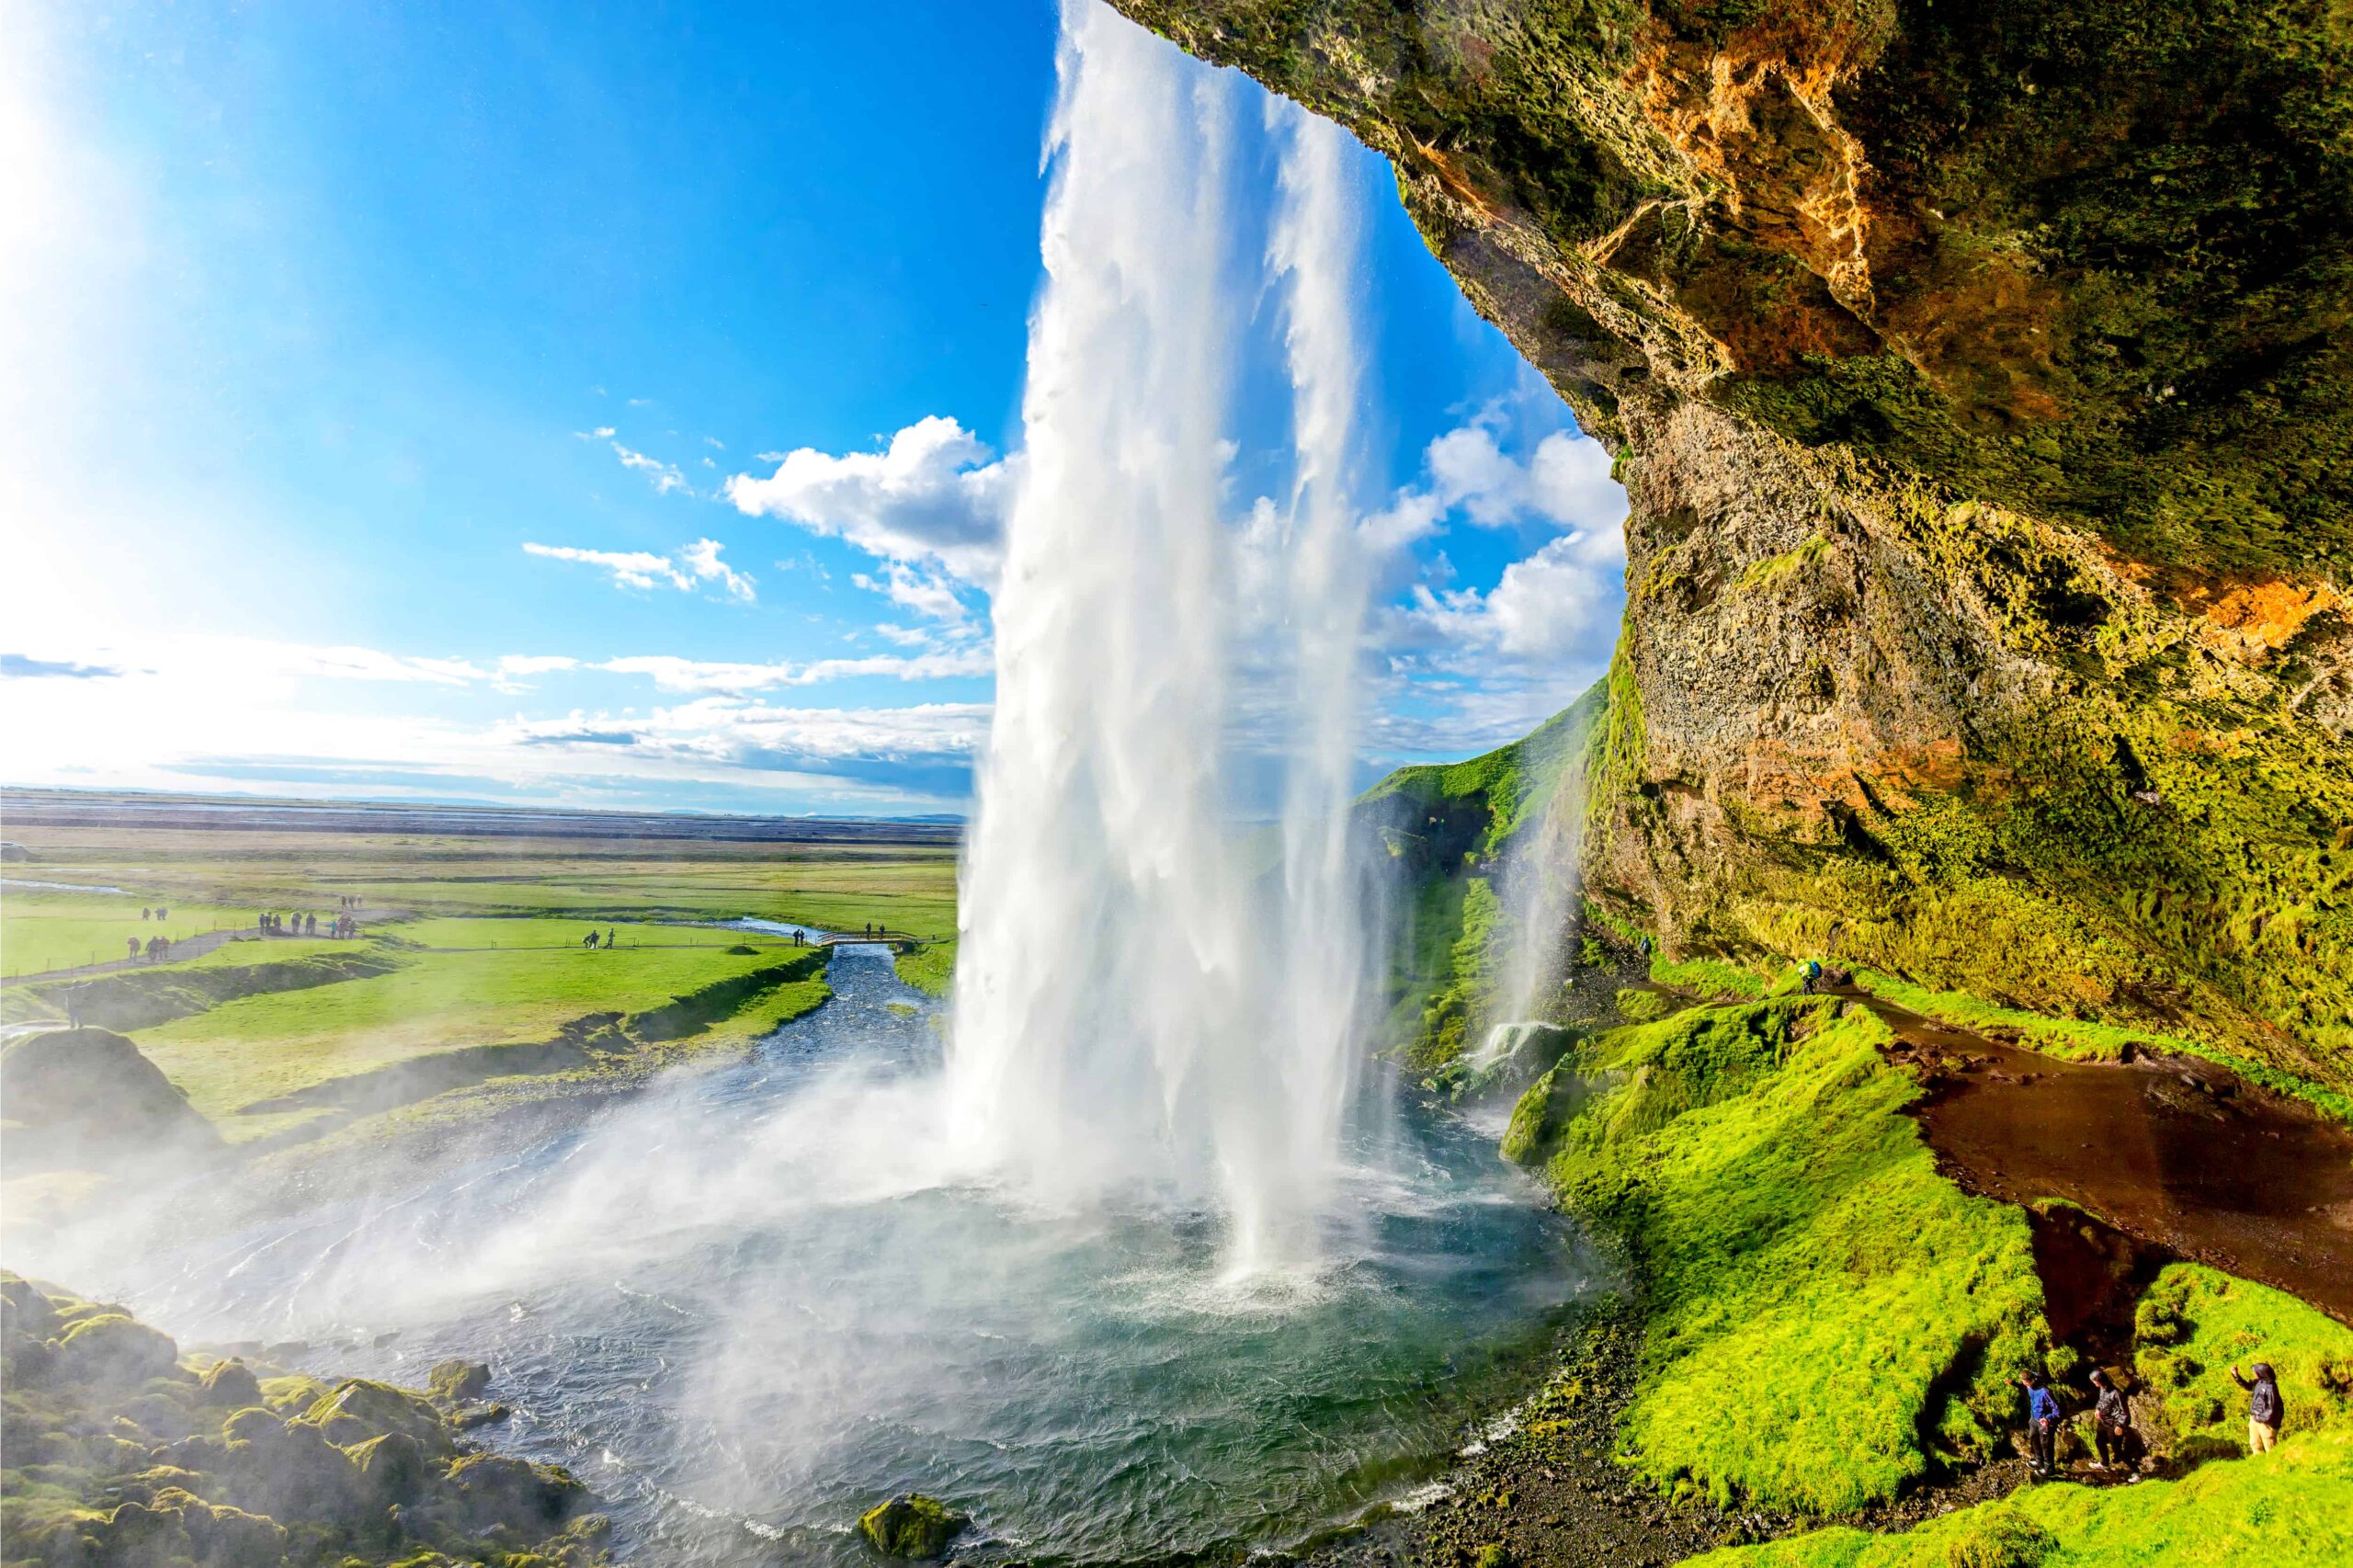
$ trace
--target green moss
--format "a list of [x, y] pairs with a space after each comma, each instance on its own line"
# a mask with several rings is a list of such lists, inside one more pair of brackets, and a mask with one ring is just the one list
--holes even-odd
[[1629, 1022], [1647, 1022], [1658, 1018], [1668, 1009], [1668, 999], [1658, 992], [1634, 988], [1621, 988], [1616, 993], [1615, 1004], [1620, 1016]]
[[1698, 957], [1672, 962], [1661, 957], [1653, 959], [1648, 978], [1657, 983], [1691, 991], [1703, 996], [1722, 1000], [1763, 998], [1769, 983], [1752, 971], [1717, 960]]
[[1454, 1061], [1481, 1040], [1495, 1020], [1492, 1012], [1500, 978], [1502, 945], [1498, 928], [1506, 919], [1491, 879], [1469, 876], [1461, 883], [1460, 921], [1440, 983], [1424, 1007], [1417, 1043], [1406, 1059], [1411, 1066], [1430, 1069]]
[[2183, 1480], [2094, 1488], [2070, 1484], [2040, 1486], [1998, 1502], [1956, 1511], [1904, 1533], [1877, 1536], [1852, 1528], [1823, 1530], [1758, 1546], [1717, 1551], [1690, 1561], [1706, 1568], [1984, 1568], [2046, 1564], [2051, 1568], [2220, 1568], [2237, 1563], [2340, 1564], [2353, 1561], [2353, 1433], [2340, 1427], [2288, 1440], [2268, 1456], [2206, 1464]]
[[[1984, 1453], [2010, 1404], [2004, 1380], [2040, 1349], [2040, 1295], [2021, 1214], [1965, 1194], [1940, 1176], [1904, 1108], [1918, 1092], [1912, 1078], [1880, 1057], [1885, 1028], [1864, 1012], [1817, 1000], [1695, 1008], [1662, 1022], [1618, 1030], [1579, 1049], [1514, 1114], [1525, 1157], [1539, 1156], [1565, 1205], [1622, 1239], [1646, 1289], [1652, 1315], [1641, 1384], [1627, 1417], [1628, 1461], [1663, 1487], [1688, 1479], [1717, 1495], [1805, 1512], [1836, 1513], [1891, 1497], [1946, 1459]], [[1583, 1077], [1589, 1096], [1570, 1109], [1566, 1080]]]
[[1748, 592], [1772, 586], [1796, 573], [1822, 556], [1828, 547], [1828, 539], [1816, 533], [1794, 549], [1775, 556], [1756, 561], [1745, 568], [1733, 585], [1736, 591]]
[[896, 951], [893, 960], [894, 971], [902, 982], [929, 997], [945, 998], [951, 985], [959, 947], [959, 940], [953, 937]]
[[1480, 1042], [1497, 1019], [1492, 1013], [1516, 929], [1495, 884], [1496, 862], [1532, 839], [1553, 814], [1555, 799], [1576, 789], [1577, 771], [1606, 695], [1598, 685], [1521, 741], [1459, 764], [1421, 766], [1398, 770], [1367, 791], [1357, 803], [1358, 821], [1380, 835], [1399, 869], [1405, 918], [1391, 960], [1389, 1033], [1408, 1067], [1425, 1072], [1443, 1067]]
[[2177, 1452], [2241, 1452], [2245, 1434], [2246, 1396], [2229, 1377], [2232, 1365], [2244, 1372], [2257, 1360], [2272, 1365], [2288, 1411], [2283, 1431], [2290, 1434], [2353, 1425], [2353, 1331], [2289, 1295], [2196, 1264], [2169, 1265], [2141, 1300], [2135, 1315], [2135, 1371], [2160, 1397], [2163, 1435]]
[[858, 1520], [859, 1532], [872, 1547], [886, 1556], [922, 1560], [936, 1558], [944, 1553], [949, 1541], [964, 1528], [965, 1518], [938, 1501], [917, 1493], [896, 1497], [867, 1512]]
[[1584, 809], [1589, 829], [1600, 823], [1639, 792], [1647, 750], [1647, 733], [1640, 691], [1625, 639], [1622, 635], [1601, 687], [1603, 706], [1597, 722], [1590, 729], [1583, 759]]

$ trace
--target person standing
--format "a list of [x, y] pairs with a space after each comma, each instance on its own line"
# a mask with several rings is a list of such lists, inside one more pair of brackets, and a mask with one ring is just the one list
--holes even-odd
[[2129, 1399], [2103, 1369], [2094, 1369], [2090, 1380], [2097, 1395], [2094, 1433], [2096, 1454], [2093, 1469], [2104, 1471], [2113, 1467], [2133, 1468], [2131, 1415]]
[[2046, 1478], [2055, 1473], [2055, 1439], [2062, 1414], [2057, 1400], [2040, 1374], [2028, 1372], [2016, 1380], [2027, 1393], [2030, 1470]]
[[2275, 1446], [2284, 1417], [2284, 1404], [2272, 1366], [2259, 1361], [2253, 1366], [2253, 1381], [2242, 1376], [2235, 1362], [2229, 1370], [2234, 1382], [2250, 1393], [2248, 1447], [2251, 1454], [2268, 1452]]

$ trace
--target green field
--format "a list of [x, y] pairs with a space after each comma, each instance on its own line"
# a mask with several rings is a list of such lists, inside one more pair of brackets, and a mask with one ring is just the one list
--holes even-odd
[[[853, 932], [870, 923], [942, 942], [909, 953], [910, 982], [936, 994], [945, 990], [956, 924], [954, 849], [938, 844], [453, 835], [144, 825], [135, 811], [118, 824], [19, 832], [37, 858], [9, 869], [18, 878], [119, 886], [121, 894], [9, 889], [0, 905], [6, 971], [27, 978], [0, 990], [0, 1021], [62, 1023], [71, 1004], [84, 1022], [126, 1033], [231, 1142], [301, 1137], [432, 1101], [465, 1110], [514, 1097], [479, 1091], [513, 1077], [544, 1083], [647, 1073], [696, 1052], [740, 1047], [827, 998], [824, 951], [715, 924], [747, 915]], [[222, 925], [249, 931], [260, 909], [333, 915], [348, 898], [363, 911], [358, 939], [239, 938], [199, 958], [44, 981], [41, 972], [122, 956], [127, 935], [193, 936]], [[141, 906], [171, 905], [165, 925], [139, 921]]]
[[[0, 974], [15, 976], [126, 958], [126, 941], [161, 936], [176, 941], [218, 930], [253, 926], [259, 910], [193, 901], [179, 903], [159, 890], [143, 898], [136, 890], [120, 895], [11, 888], [0, 890]], [[141, 917], [142, 907], [168, 906], [169, 917], [160, 922]]]
[[[128, 824], [23, 831], [39, 858], [8, 868], [12, 877], [122, 887], [127, 895], [35, 894], [10, 888], [0, 903], [7, 926], [0, 939], [13, 950], [20, 899], [28, 918], [52, 898], [93, 900], [86, 912], [104, 920], [126, 909], [134, 930], [140, 905], [163, 903], [235, 926], [249, 926], [259, 910], [308, 911], [328, 917], [345, 896], [357, 896], [379, 919], [397, 915], [572, 915], [585, 919], [715, 920], [754, 916], [830, 929], [859, 929], [870, 921], [923, 938], [954, 935], [956, 856], [952, 846], [921, 843], [758, 843], [483, 835], [475, 836], [199, 828], [143, 828]], [[8, 973], [57, 966], [28, 948], [21, 963], [12, 950], [4, 960]], [[92, 949], [67, 942], [61, 956], [80, 964]], [[109, 931], [115, 950], [100, 956], [119, 957], [124, 932]]]

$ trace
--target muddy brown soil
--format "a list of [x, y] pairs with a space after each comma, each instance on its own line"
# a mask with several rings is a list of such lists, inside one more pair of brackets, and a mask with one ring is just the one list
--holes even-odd
[[2038, 1256], [2060, 1313], [2083, 1312], [2082, 1329], [2097, 1339], [2118, 1307], [2102, 1278], [2134, 1296], [2129, 1275], [2144, 1274], [2152, 1258], [2188, 1258], [2286, 1290], [2353, 1324], [2353, 1131], [2207, 1062], [2136, 1052], [2129, 1062], [2072, 1062], [1924, 1017], [1859, 991], [1840, 992], [1886, 1020], [1898, 1038], [1889, 1055], [1915, 1064], [1927, 1092], [1915, 1108], [1927, 1140], [1946, 1173], [1970, 1190], [2016, 1204], [2057, 1198], [2089, 1210], [2149, 1251], [2129, 1260], [2072, 1258], [2058, 1237], [2038, 1233]]

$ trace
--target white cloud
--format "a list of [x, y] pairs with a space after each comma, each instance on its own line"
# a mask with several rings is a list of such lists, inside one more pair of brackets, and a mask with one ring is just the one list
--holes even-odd
[[712, 762], [790, 761], [803, 766], [850, 761], [904, 761], [968, 757], [984, 739], [990, 708], [977, 703], [928, 704], [899, 709], [788, 709], [731, 696], [707, 696], [645, 714], [577, 711], [558, 719], [517, 720], [498, 727], [499, 737], [534, 747], [566, 746], [606, 752], [627, 748], [642, 759], [653, 756]]
[[837, 679], [867, 676], [912, 680], [989, 675], [994, 669], [991, 653], [985, 646], [968, 646], [909, 655], [873, 655], [818, 660], [806, 663], [745, 664], [698, 661], [672, 655], [642, 655], [612, 659], [594, 667], [612, 673], [643, 675], [652, 678], [658, 688], [675, 691], [746, 692], [778, 687], [802, 687]]
[[738, 572], [719, 560], [722, 546], [717, 541], [705, 537], [683, 548], [678, 553], [679, 562], [699, 580], [717, 583], [733, 597], [747, 602], [755, 598], [755, 581], [750, 575]]
[[888, 562], [881, 576], [856, 573], [850, 580], [857, 587], [882, 595], [893, 603], [915, 613], [942, 622], [963, 623], [968, 609], [958, 596], [953, 583], [942, 574], [919, 572], [899, 562]]
[[1434, 533], [1454, 516], [1483, 528], [1531, 525], [1563, 528], [1616, 528], [1622, 525], [1627, 506], [1623, 491], [1610, 476], [1611, 458], [1597, 442], [1570, 430], [1546, 435], [1524, 463], [1504, 452], [1496, 435], [1501, 416], [1491, 408], [1471, 423], [1435, 438], [1425, 450], [1426, 483], [1403, 488], [1386, 509], [1368, 519], [1363, 527], [1369, 543], [1379, 551], [1394, 551]]
[[670, 558], [646, 551], [616, 552], [526, 542], [522, 547], [526, 554], [592, 565], [612, 574], [617, 585], [649, 590], [663, 582], [682, 590], [691, 586], [691, 580]]
[[1615, 639], [1625, 555], [1621, 528], [1579, 530], [1549, 540], [1534, 553], [1506, 567], [1495, 587], [1487, 591], [1414, 589], [1414, 604], [1401, 612], [1405, 619], [1436, 635], [1421, 641], [1447, 648], [1450, 655], [1490, 650], [1506, 657], [1535, 664], [1591, 655]]
[[731, 597], [747, 603], [756, 597], [755, 579], [730, 567], [719, 558], [723, 546], [707, 537], [689, 543], [668, 557], [648, 551], [618, 552], [526, 542], [522, 547], [527, 554], [591, 565], [610, 574], [618, 586], [644, 590], [666, 585], [686, 592], [699, 582], [715, 584]]
[[950, 418], [934, 415], [900, 429], [881, 450], [835, 455], [806, 448], [761, 457], [779, 465], [768, 478], [739, 473], [725, 483], [724, 494], [745, 515], [779, 517], [822, 535], [837, 537], [884, 561], [935, 565], [966, 582], [986, 586], [994, 579], [1000, 557], [1004, 517], [1011, 497], [1014, 459], [995, 460], [989, 448]]
[[717, 450], [725, 450], [724, 443], [716, 437], [706, 435], [702, 439], [708, 446]]
[[692, 493], [692, 487], [681, 471], [674, 466], [631, 449], [616, 440], [609, 444], [624, 467], [646, 476], [658, 494]]

